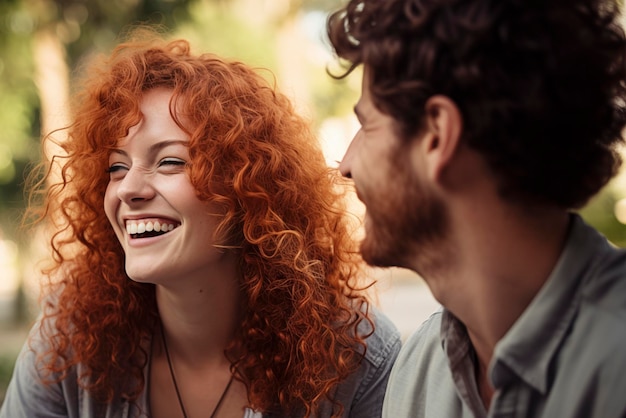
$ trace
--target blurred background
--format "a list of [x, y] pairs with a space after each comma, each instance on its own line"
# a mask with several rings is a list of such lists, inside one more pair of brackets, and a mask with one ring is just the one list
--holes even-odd
[[[211, 52], [271, 70], [280, 89], [293, 99], [300, 112], [311, 119], [318, 131], [330, 166], [336, 167], [358, 126], [351, 110], [360, 94], [360, 77], [356, 74], [343, 81], [335, 81], [326, 74], [327, 68], [338, 69], [324, 36], [325, 18], [339, 4], [337, 0], [0, 0], [0, 405], [13, 367], [14, 360], [38, 311], [37, 303], [39, 288], [38, 264], [46, 244], [35, 235], [20, 228], [21, 216], [27, 203], [23, 188], [25, 176], [41, 156], [40, 138], [42, 134], [66, 125], [69, 94], [72, 88], [72, 74], [90, 54], [109, 51], [132, 25], [143, 23], [160, 25], [168, 36], [189, 39], [195, 52]], [[400, 269], [372, 269], [371, 274], [377, 281], [375, 289], [380, 308], [393, 320], [406, 338], [437, 306], [422, 280], [413, 273]], [[625, 170], [580, 212], [586, 220], [599, 229], [618, 246], [626, 247], [626, 174]], [[363, 208], [355, 200], [354, 211], [361, 214]]]

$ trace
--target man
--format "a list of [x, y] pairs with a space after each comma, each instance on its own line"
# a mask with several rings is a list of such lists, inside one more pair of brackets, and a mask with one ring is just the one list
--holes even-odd
[[442, 307], [406, 342], [391, 375], [384, 406], [385, 417], [626, 417], [626, 252], [615, 248], [571, 210], [580, 208], [614, 176], [621, 162], [616, 152], [626, 121], [626, 40], [617, 20], [616, 2], [596, 0], [351, 0], [347, 6], [329, 17], [328, 34], [337, 55], [349, 64], [346, 74], [363, 64], [362, 96], [355, 108], [361, 126], [339, 167], [344, 175], [353, 179], [359, 198], [366, 204], [365, 236], [361, 249], [365, 260], [374, 265], [407, 267], [421, 274]]

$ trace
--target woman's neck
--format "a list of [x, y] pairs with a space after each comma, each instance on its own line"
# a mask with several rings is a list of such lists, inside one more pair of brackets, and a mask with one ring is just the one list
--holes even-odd
[[183, 362], [198, 364], [198, 362], [212, 362], [223, 358], [224, 349], [232, 340], [241, 320], [241, 300], [240, 281], [238, 272], [233, 271], [228, 274], [204, 278], [201, 283], [181, 282], [174, 286], [157, 285], [156, 292], [156, 298], [163, 329], [171, 350]]

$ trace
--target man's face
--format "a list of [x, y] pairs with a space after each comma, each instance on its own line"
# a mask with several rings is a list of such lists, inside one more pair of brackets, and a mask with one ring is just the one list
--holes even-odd
[[362, 257], [370, 264], [383, 267], [390, 266], [408, 267], [422, 274], [436, 267], [442, 260], [441, 244], [447, 227], [445, 206], [441, 199], [437, 197], [427, 179], [423, 165], [420, 161], [422, 152], [420, 135], [406, 139], [401, 138], [394, 126], [394, 118], [382, 113], [375, 107], [370, 94], [366, 69], [364, 76], [362, 95], [355, 109], [361, 128], [354, 137], [340, 165], [341, 174], [353, 178], [358, 198], [367, 206], [364, 222], [365, 236], [361, 244]]

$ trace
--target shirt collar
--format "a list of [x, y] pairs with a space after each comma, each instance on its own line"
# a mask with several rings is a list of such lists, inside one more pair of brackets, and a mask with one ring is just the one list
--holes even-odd
[[485, 407], [481, 400], [475, 378], [475, 355], [465, 326], [451, 312], [444, 308], [441, 320], [440, 336], [441, 336], [442, 347], [447, 357], [450, 369], [457, 393], [476, 417], [482, 417], [486, 416], [487, 412]]
[[570, 228], [564, 249], [548, 279], [528, 307], [496, 346], [489, 373], [492, 383], [496, 389], [505, 386], [517, 376], [542, 393], [546, 393], [549, 383], [549, 366], [555, 354], [568, 332], [577, 312], [580, 300], [582, 283], [595, 252], [606, 242], [602, 236], [589, 226], [577, 214], [571, 214]]

